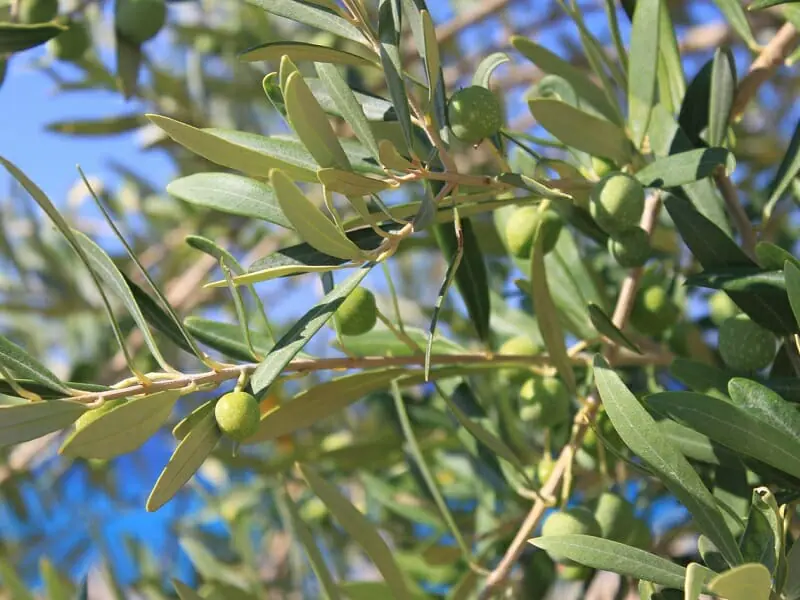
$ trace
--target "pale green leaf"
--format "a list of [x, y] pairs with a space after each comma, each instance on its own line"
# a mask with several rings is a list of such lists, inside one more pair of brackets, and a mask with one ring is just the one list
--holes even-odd
[[507, 54], [503, 52], [495, 52], [482, 59], [476, 68], [472, 80], [472, 85], [475, 85], [489, 88], [490, 80], [492, 73], [501, 65], [511, 60]]
[[366, 40], [361, 32], [353, 25], [341, 17], [330, 11], [303, 2], [292, 0], [246, 0], [251, 4], [259, 7], [270, 13], [296, 21], [320, 30], [326, 31], [353, 41], [366, 44]]
[[664, 189], [683, 185], [697, 181], [713, 175], [717, 167], [724, 166], [727, 174], [731, 174], [736, 166], [734, 154], [723, 148], [716, 147], [691, 150], [660, 158], [649, 164], [634, 175], [645, 187], [655, 187]]
[[[712, 146], [719, 146], [723, 144], [727, 135], [731, 111], [737, 86], [734, 56], [728, 48], [716, 50], [712, 68], [709, 104], [708, 133], [708, 143]], [[735, 0], [735, 4], [741, 9], [739, 2]]]
[[157, 433], [167, 420], [180, 395], [180, 390], [165, 390], [147, 396], [133, 399], [114, 408], [71, 435], [61, 447], [60, 453], [73, 457], [108, 459], [134, 451]]
[[715, 577], [708, 584], [709, 591], [728, 600], [769, 600], [771, 589], [771, 576], [768, 570], [761, 564], [751, 563], [738, 566]]
[[27, 378], [40, 384], [55, 392], [68, 396], [71, 392], [64, 383], [51, 371], [23, 349], [0, 334], [0, 363], [18, 377]]
[[246, 50], [240, 55], [240, 59], [250, 62], [257, 61], [280, 61], [281, 57], [285, 55], [290, 57], [294, 61], [310, 61], [355, 66], [368, 66], [377, 64], [377, 57], [369, 58], [333, 48], [304, 42], [281, 41], [262, 44]]
[[661, 0], [638, 0], [633, 18], [629, 56], [628, 105], [628, 126], [633, 136], [632, 141], [637, 148], [641, 148], [647, 132], [655, 99], [659, 52], [659, 43]]
[[189, 432], [211, 412], [212, 412], [217, 400], [211, 400], [202, 404], [178, 422], [172, 430], [172, 434], [175, 439], [179, 441], [183, 440]]
[[362, 196], [379, 193], [394, 186], [388, 181], [382, 180], [351, 172], [333, 168], [320, 169], [317, 174], [319, 181], [331, 191], [335, 192], [348, 196]]
[[74, 423], [87, 409], [84, 404], [65, 400], [50, 400], [0, 407], [0, 448], [32, 440], [62, 429]]
[[725, 17], [727, 22], [734, 30], [746, 43], [751, 49], [756, 50], [760, 49], [760, 46], [754, 37], [741, 2], [738, 0], [714, 0], [714, 2]]
[[186, 585], [183, 583], [173, 578], [172, 583], [180, 599], [181, 600], [204, 600], [203, 597], [198, 594]]
[[427, 10], [420, 10], [422, 24], [422, 28], [424, 47], [424, 60], [427, 77], [429, 93], [428, 101], [433, 105], [435, 92], [440, 80], [441, 70], [441, 59], [436, 34], [436, 29], [430, 14]]

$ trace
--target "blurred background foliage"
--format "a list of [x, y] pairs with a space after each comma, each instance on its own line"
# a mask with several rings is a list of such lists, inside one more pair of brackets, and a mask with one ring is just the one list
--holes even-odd
[[[42, 590], [43, 557], [76, 582], [90, 573], [90, 598], [119, 597], [121, 586], [149, 599], [173, 597], [168, 577], [203, 583], [215, 598], [235, 598], [249, 592], [277, 598], [316, 597], [319, 592], [300, 548], [291, 543], [291, 526], [279, 476], [295, 459], [304, 459], [350, 486], [351, 497], [390, 532], [398, 546], [395, 558], [432, 593], [444, 593], [467, 573], [407, 454], [391, 401], [381, 392], [293, 437], [245, 449], [234, 458], [230, 446], [220, 445], [187, 489], [155, 514], [144, 513], [144, 501], [175, 441], [164, 431], [133, 454], [110, 461], [71, 461], [56, 455], [55, 435], [1, 451], [0, 465], [0, 542], [3, 564], [14, 565], [33, 588]], [[278, 64], [242, 63], [238, 54], [257, 44], [280, 40], [306, 41], [348, 49], [348, 42], [277, 17], [239, 0], [169, 1], [167, 25], [143, 47], [137, 85], [119, 83], [111, 2], [61, 0], [60, 11], [88, 23], [93, 45], [80, 60], [62, 62], [41, 48], [8, 57], [0, 98], [0, 147], [48, 191], [71, 223], [103, 245], [132, 280], [138, 277], [77, 178], [67, 183], [63, 167], [83, 163], [103, 202], [180, 314], [235, 321], [228, 291], [201, 289], [204, 282], [221, 278], [216, 261], [185, 244], [186, 235], [200, 234], [231, 250], [245, 264], [295, 240], [290, 231], [252, 220], [202, 209], [169, 196], [164, 189], [171, 178], [216, 168], [173, 142], [143, 117], [154, 112], [193, 124], [268, 134], [287, 132], [263, 93], [261, 78]], [[0, 331], [48, 363], [64, 380], [114, 383], [127, 374], [86, 271], [65, 242], [10, 179], [0, 177]], [[580, 66], [586, 66], [573, 25], [553, 0], [430, 0], [449, 91], [468, 84], [479, 61], [493, 51], [509, 51], [513, 61], [498, 68], [492, 87], [505, 98], [509, 128], [542, 138], [522, 98], [543, 74], [509, 48], [511, 34], [526, 35]], [[430, 400], [435, 390], [422, 386], [404, 391], [417, 433], [460, 524], [475, 537], [488, 557], [503, 551], [530, 501], [501, 491], [494, 472], [461, 451], [451, 419]], [[800, 82], [797, 69], [786, 68], [764, 86], [735, 129], [738, 166], [735, 179], [747, 210], [755, 219], [767, 199], [766, 189], [800, 116], [795, 100]], [[672, 0], [667, 3], [678, 34], [687, 77], [691, 79], [720, 46], [730, 45], [741, 74], [755, 55], [713, 2]], [[426, 329], [446, 265], [432, 235], [420, 234], [404, 245], [390, 265], [405, 323]], [[472, 220], [489, 266], [493, 294], [505, 297], [506, 314], [492, 316], [498, 342], [531, 325], [528, 300], [513, 283], [516, 273], [489, 217]], [[687, 516], [659, 484], [638, 480], [623, 488], [650, 527], [660, 551], [680, 556]], [[289, 486], [336, 571], [349, 579], [371, 579], [375, 571], [330, 519], [319, 499]], [[261, 284], [260, 294], [278, 328], [291, 324], [320, 294], [320, 279], [312, 275]], [[677, 325], [699, 333], [691, 355], [713, 363], [713, 334], [703, 295], [690, 294]], [[800, 21], [800, 9], [790, 5], [747, 15], [756, 42], [767, 42], [787, 19]], [[445, 306], [443, 332], [467, 344], [472, 334], [459, 298], [452, 293]], [[578, 3], [591, 31], [612, 51], [604, 1], [586, 0]], [[537, 561], [526, 561], [519, 582], [533, 599], [552, 567], [540, 551]], [[596, 441], [578, 458], [577, 492], [598, 486]], [[381, 72], [347, 66], [347, 82], [366, 93], [385, 94]], [[771, 238], [789, 248], [798, 237], [790, 204], [781, 204]], [[656, 232], [655, 246], [668, 254], [677, 249], [674, 231], [665, 216]], [[533, 439], [540, 462], [550, 446], [557, 449], [567, 432], [559, 430]], [[367, 280], [387, 314], [391, 309], [385, 281], [378, 268]], [[305, 350], [317, 356], [338, 356], [330, 335], [321, 335]], [[493, 158], [482, 148], [458, 156], [475, 173]], [[23, 119], [40, 124], [43, 131], [22, 137], [7, 134]], [[586, 256], [602, 274], [610, 268], [605, 253], [588, 250]], [[187, 357], [165, 343], [166, 360], [178, 367], [187, 366]], [[650, 368], [637, 376], [666, 386], [666, 374]], [[198, 393], [180, 405], [182, 415], [209, 398]], [[142, 351], [142, 338], [128, 321], [130, 347]], [[285, 383], [287, 393], [310, 385], [307, 378]], [[143, 370], [153, 368], [147, 352], [137, 352]], [[498, 390], [483, 382], [477, 393], [492, 396]], [[406, 44], [409, 65], [416, 60], [412, 44]], [[630, 24], [617, 9], [625, 37]], [[0, 13], [10, 11], [10, 2], [0, 0]], [[453, 394], [457, 382], [447, 382], [446, 391]]]

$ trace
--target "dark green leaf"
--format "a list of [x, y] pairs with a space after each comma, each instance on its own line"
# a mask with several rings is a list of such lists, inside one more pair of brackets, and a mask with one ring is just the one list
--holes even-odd
[[[489, 295], [489, 286], [484, 258], [476, 235], [469, 219], [461, 219], [463, 242], [463, 256], [455, 277], [456, 285], [465, 303], [467, 311], [479, 337], [484, 342], [488, 341], [490, 333], [489, 322], [491, 310]], [[449, 262], [458, 250], [458, 241], [452, 224], [438, 224], [434, 230], [437, 240], [445, 258]]]
[[755, 250], [756, 257], [760, 265], [767, 270], [783, 270], [787, 260], [800, 270], [800, 261], [789, 252], [781, 247], [769, 242], [762, 241], [757, 243]]
[[60, 450], [61, 453], [73, 457], [108, 459], [134, 451], [157, 433], [169, 417], [180, 395], [179, 390], [166, 390], [128, 401], [114, 408], [74, 433], [65, 441]]
[[637, 172], [636, 176], [643, 185], [647, 187], [667, 188], [680, 186], [700, 180], [712, 175], [718, 166], [724, 166], [727, 173], [731, 173], [735, 167], [735, 159], [732, 153], [723, 148], [704, 148], [679, 153], [658, 159]]
[[[713, 61], [709, 99], [708, 143], [712, 146], [718, 146], [724, 143], [727, 133], [737, 82], [734, 58], [732, 52], [727, 49], [717, 49]], [[741, 5], [738, 0], [734, 0], [737, 8], [741, 11]]]
[[70, 425], [87, 410], [85, 405], [75, 402], [64, 400], [51, 400], [21, 404], [0, 408], [0, 448], [39, 438], [45, 435], [62, 429]]
[[603, 335], [613, 342], [629, 349], [639, 354], [642, 354], [641, 350], [621, 331], [605, 313], [601, 308], [594, 304], [589, 304], [588, 307], [590, 318], [592, 323], [599, 333]]
[[37, 360], [31, 356], [22, 348], [0, 335], [0, 363], [19, 377], [25, 377], [51, 390], [66, 396], [70, 394], [69, 389], [55, 374]]
[[183, 439], [176, 448], [159, 477], [147, 500], [146, 509], [150, 512], [157, 510], [172, 498], [194, 474], [199, 468], [214, 448], [222, 435], [217, 425], [213, 412], [209, 412]]
[[786, 401], [774, 391], [750, 379], [735, 377], [728, 382], [728, 391], [732, 403], [744, 410], [751, 416], [795, 439], [800, 443], [800, 416], [795, 405]]
[[740, 546], [745, 561], [761, 563], [769, 570], [770, 574], [774, 574], [783, 558], [782, 554], [783, 520], [779, 513], [774, 497], [767, 488], [759, 488], [752, 491], [752, 498], [745, 529], [740, 540]]
[[596, 357], [594, 363], [595, 381], [605, 408], [617, 432], [628, 447], [645, 461], [656, 472], [663, 483], [691, 513], [699, 530], [716, 544], [728, 562], [733, 565], [740, 564], [742, 560], [741, 554], [716, 504], [715, 500], [698, 475], [680, 452], [661, 432], [656, 423], [619, 377], [602, 358]]
[[661, 0], [638, 0], [633, 18], [629, 56], [628, 101], [628, 127], [632, 134], [632, 141], [636, 147], [640, 148], [647, 132], [655, 97], [658, 68]]
[[96, 119], [74, 120], [51, 122], [46, 125], [46, 129], [53, 132], [78, 136], [106, 136], [112, 134], [126, 133], [139, 128], [148, 123], [140, 112], [124, 115]]
[[258, 367], [252, 375], [251, 382], [254, 392], [258, 394], [272, 384], [285, 367], [332, 316], [335, 311], [348, 295], [359, 285], [370, 269], [371, 265], [359, 269], [347, 280], [339, 285], [322, 299], [315, 307], [310, 310], [279, 340], [263, 362]]
[[685, 285], [725, 290], [727, 292], [750, 292], [755, 293], [783, 292], [787, 289], [783, 271], [764, 271], [757, 267], [753, 268], [734, 267], [729, 269], [722, 269], [711, 271], [707, 271], [688, 277]]
[[412, 134], [410, 110], [399, 48], [400, 32], [400, 15], [394, 8], [394, 0], [380, 0], [379, 5], [379, 18], [378, 27], [380, 42], [380, 57], [390, 97], [394, 106], [395, 115], [400, 125], [406, 147], [398, 149], [405, 154], [414, 148]]
[[[185, 319], [184, 324], [187, 330], [201, 342], [229, 357], [238, 360], [250, 362], [257, 360], [250, 350], [242, 335], [240, 327], [235, 324], [225, 323], [194, 316], [190, 316]], [[251, 331], [250, 336], [254, 348], [257, 352], [267, 354], [272, 346], [268, 337], [259, 332]]]
[[63, 32], [66, 28], [59, 24], [51, 23], [24, 24], [5, 22], [0, 22], [0, 54], [8, 54], [25, 50], [41, 45]]
[[187, 202], [226, 213], [263, 220], [289, 229], [293, 227], [279, 207], [274, 191], [270, 186], [257, 180], [230, 173], [198, 173], [178, 178], [168, 184], [167, 192]]
[[796, 127], [788, 147], [784, 155], [773, 179], [769, 187], [769, 198], [763, 210], [765, 220], [769, 219], [777, 203], [790, 186], [797, 176], [800, 171], [800, 122]]
[[791, 262], [787, 261], [784, 268], [784, 281], [790, 304], [797, 324], [800, 324], [800, 269]]
[[593, 536], [572, 534], [570, 535], [555, 535], [536, 538], [529, 541], [535, 546], [567, 558], [577, 563], [597, 569], [609, 571], [679, 589], [684, 588], [685, 568], [648, 552], [627, 545]]

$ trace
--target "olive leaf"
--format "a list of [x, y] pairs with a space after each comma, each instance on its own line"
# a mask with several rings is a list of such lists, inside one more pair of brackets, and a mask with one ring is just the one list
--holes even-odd
[[633, 136], [632, 140], [637, 149], [641, 146], [647, 132], [655, 99], [658, 65], [661, 4], [660, 0], [638, 0], [633, 18], [629, 56], [628, 105], [628, 126]]
[[45, 435], [62, 429], [70, 425], [80, 417], [87, 409], [85, 405], [80, 403], [66, 400], [50, 400], [0, 407], [0, 448], [39, 438]]
[[240, 59], [248, 62], [259, 61], [279, 61], [283, 55], [288, 56], [294, 61], [307, 60], [322, 63], [329, 63], [356, 66], [374, 66], [377, 62], [377, 57], [367, 57], [329, 47], [303, 42], [282, 41], [280, 42], [270, 42], [247, 49], [239, 55]]
[[19, 24], [21, 23], [0, 22], [0, 54], [8, 54], [25, 50], [41, 45], [65, 31], [67, 28], [61, 24], [53, 23]]

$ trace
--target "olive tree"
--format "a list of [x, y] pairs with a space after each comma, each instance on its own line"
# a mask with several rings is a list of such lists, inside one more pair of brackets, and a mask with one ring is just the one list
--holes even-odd
[[[9, 57], [46, 42], [54, 59], [74, 62], [89, 87], [114, 89], [152, 104], [153, 113], [102, 121], [56, 123], [62, 133], [102, 133], [145, 127], [181, 168], [166, 189], [174, 202], [147, 214], [147, 231], [130, 238], [119, 202], [81, 171], [80, 175], [123, 256], [116, 256], [85, 233], [18, 166], [0, 157], [5, 168], [64, 237], [38, 245], [63, 301], [76, 306], [91, 300], [106, 343], [64, 377], [13, 326], [0, 341], [0, 442], [6, 447], [45, 439], [67, 460], [101, 468], [171, 427], [175, 448], [149, 492], [147, 511], [157, 511], [174, 498], [210, 460], [243, 477], [207, 500], [231, 530], [228, 552], [196, 538], [183, 546], [203, 580], [196, 590], [175, 580], [179, 598], [255, 598], [297, 594], [341, 598], [597, 597], [600, 587], [619, 597], [698, 599], [703, 593], [734, 600], [800, 598], [800, 551], [795, 551], [795, 506], [800, 488], [800, 387], [800, 261], [794, 256], [799, 136], [783, 139], [792, 115], [791, 72], [800, 14], [791, 2], [716, 0], [724, 21], [715, 33], [681, 4], [652, 0], [603, 2], [601, 15], [569, 0], [555, 1], [543, 18], [568, 25], [579, 50], [565, 56], [520, 32], [466, 71], [423, 1], [253, 0], [225, 3], [220, 20], [234, 10], [249, 47], [224, 30], [182, 24], [173, 31], [180, 44], [246, 65], [223, 80], [191, 72], [175, 76], [148, 57], [147, 45], [165, 24], [167, 6], [159, 0], [118, 0], [114, 5], [115, 73], [98, 58], [91, 33], [108, 21], [88, 2], [60, 15], [57, 2], [15, 1], [0, 29], [0, 46]], [[648, 519], [663, 498], [676, 499], [691, 518], [655, 533]], [[281, 568], [264, 569], [262, 536], [281, 530], [285, 552]], [[290, 295], [299, 284], [304, 305], [296, 319], [276, 314], [274, 289]], [[201, 276], [181, 280], [193, 301], [179, 305], [162, 284], [199, 264]], [[524, 95], [507, 93], [499, 74], [510, 65], [523, 70]], [[72, 589], [44, 562], [42, 574], [51, 597]], [[0, 574], [15, 598], [29, 594], [7, 560]], [[156, 597], [165, 596], [158, 568], [141, 587]], [[157, 265], [144, 259], [152, 238], [168, 246]], [[27, 273], [13, 243], [3, 249], [21, 280]], [[281, 36], [286, 20], [301, 24], [304, 34]], [[7, 296], [26, 298], [24, 286], [10, 284]], [[530, 117], [508, 119], [520, 101]], [[95, 364], [116, 351], [116, 368]], [[178, 248], [164, 223], [179, 227]]]

